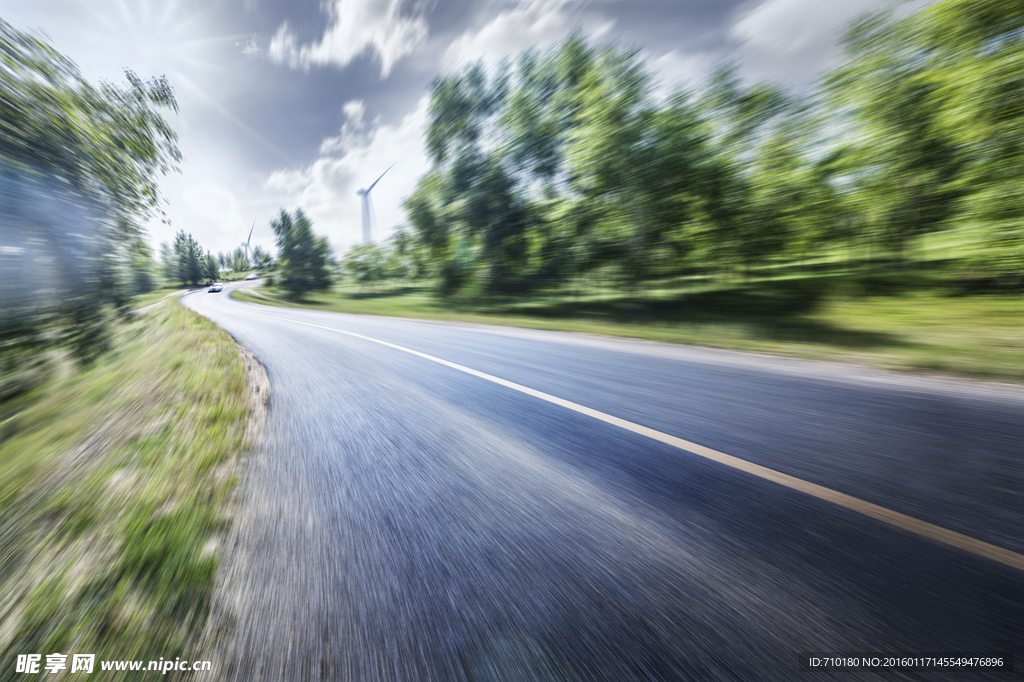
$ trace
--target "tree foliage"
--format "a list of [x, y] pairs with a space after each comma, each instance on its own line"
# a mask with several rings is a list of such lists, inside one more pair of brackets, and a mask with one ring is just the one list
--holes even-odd
[[253, 250], [251, 256], [253, 269], [261, 270], [270, 267], [273, 261], [271, 254], [266, 251], [262, 246], [257, 245], [253, 247]]
[[1024, 6], [1019, 0], [941, 0], [903, 16], [889, 11], [863, 16], [849, 25], [839, 65], [826, 75], [819, 90], [795, 94], [769, 83], [747, 83], [734, 65], [719, 68], [697, 90], [658, 94], [638, 51], [611, 45], [592, 45], [578, 32], [548, 51], [529, 50], [495, 68], [476, 64], [432, 82], [426, 143], [432, 166], [405, 203], [412, 242], [402, 247], [426, 261], [418, 274], [436, 277], [443, 295], [469, 287], [488, 294], [507, 294], [538, 287], [556, 286], [594, 271], [613, 272], [628, 286], [694, 271], [732, 278], [773, 262], [807, 258], [837, 246], [867, 246], [874, 254], [898, 263], [924, 234], [967, 225], [983, 233], [983, 248], [968, 262], [976, 274], [1024, 280]]
[[101, 83], [98, 88], [83, 80], [74, 64], [39, 38], [18, 31], [0, 19], [0, 59], [3, 67], [0, 90], [0, 153], [5, 161], [23, 172], [52, 174], [67, 182], [76, 191], [96, 199], [110, 214], [118, 230], [131, 237], [139, 232], [141, 221], [159, 209], [158, 177], [175, 169], [182, 156], [176, 145], [177, 136], [157, 110], [164, 107], [177, 113], [177, 104], [167, 78], [161, 77], [145, 82], [128, 69], [125, 73], [127, 85]]
[[[198, 243], [191, 234], [187, 234], [183, 231], [179, 231], [176, 235], [173, 245], [173, 251], [172, 270], [174, 279], [184, 286], [195, 286], [204, 281], [211, 279], [216, 279], [216, 274], [212, 277], [208, 277], [209, 273], [208, 257]], [[216, 258], [214, 262], [216, 267]]]
[[362, 244], [350, 249], [342, 260], [342, 265], [346, 274], [355, 282], [361, 284], [367, 284], [382, 281], [387, 277], [387, 252], [377, 244]]
[[278, 250], [278, 272], [277, 281], [290, 298], [301, 299], [307, 292], [327, 289], [331, 283], [331, 274], [329, 266], [330, 248], [326, 238], [313, 233], [311, 221], [299, 207], [292, 215], [282, 209], [277, 217], [271, 224], [276, 237]]
[[[0, 314], [3, 332], [16, 334], [39, 326], [64, 324], [70, 331], [69, 338], [80, 357], [91, 358], [104, 347], [106, 307], [123, 308], [139, 281], [137, 268], [148, 258], [141, 226], [151, 217], [161, 215], [158, 178], [175, 168], [181, 157], [173, 131], [159, 110], [178, 111], [173, 93], [165, 77], [145, 82], [127, 70], [125, 84], [102, 83], [95, 87], [82, 78], [74, 64], [42, 39], [19, 31], [0, 19], [0, 193], [4, 194], [0, 231], [5, 248], [0, 269]], [[23, 297], [24, 287], [37, 293]]]
[[[652, 80], [636, 50], [590, 45], [578, 32], [549, 52], [528, 51], [490, 76], [481, 64], [433, 82], [426, 146], [434, 164], [406, 204], [410, 226], [435, 261], [442, 292], [450, 293], [475, 281], [482, 291], [500, 294], [553, 285], [595, 269], [614, 267], [629, 284], [679, 271], [700, 257], [732, 262], [771, 254], [763, 246], [782, 251], [781, 239], [766, 237], [749, 211], [753, 172], [746, 162], [755, 152], [766, 128], [786, 113], [790, 101], [781, 90], [767, 85], [745, 86], [733, 68], [719, 71], [702, 99], [682, 91], [662, 102], [652, 96]], [[744, 239], [754, 233], [761, 245]], [[803, 153], [794, 143], [790, 154]]]

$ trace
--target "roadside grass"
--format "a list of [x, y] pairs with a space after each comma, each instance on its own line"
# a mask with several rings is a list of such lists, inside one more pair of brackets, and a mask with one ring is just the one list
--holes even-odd
[[150, 292], [136, 296], [132, 300], [130, 307], [133, 310], [138, 310], [158, 302], [165, 301], [170, 302], [176, 292], [188, 289], [178, 285], [171, 286], [162, 286]]
[[766, 268], [751, 280], [717, 281], [704, 277], [681, 278], [652, 285], [642, 291], [630, 292], [599, 285], [577, 286], [573, 291], [504, 298], [439, 298], [428, 284], [391, 283], [370, 288], [340, 283], [327, 292], [310, 294], [300, 302], [287, 301], [276, 287], [237, 291], [231, 295], [246, 302], [340, 312], [456, 321], [602, 334], [811, 358], [858, 362], [886, 368], [1015, 381], [1024, 381], [1024, 295], [1020, 292], [979, 292], [966, 290], [944, 274], [945, 262], [937, 258], [897, 272], [868, 271], [857, 264], [805, 263], [790, 268]]
[[[54, 377], [34, 390], [0, 425], [0, 640], [1, 680], [14, 679], [14, 659], [20, 654], [89, 653], [96, 654], [98, 675], [100, 659], [206, 658], [209, 652], [193, 650], [202, 634], [210, 603], [219, 538], [226, 528], [224, 504], [235, 482], [236, 456], [241, 452], [248, 405], [243, 364], [233, 341], [208, 320], [172, 302], [116, 325], [114, 350], [84, 370], [65, 357], [55, 359]], [[118, 679], [141, 679], [146, 673], [117, 672]]]
[[[10, 414], [20, 409], [31, 389], [49, 380], [53, 374], [54, 360], [61, 357], [62, 336], [68, 328], [61, 328], [59, 322], [12, 339], [8, 338], [0, 343], [0, 424]], [[140, 310], [169, 302], [180, 289], [173, 287], [164, 287], [132, 298], [126, 310], [120, 313], [111, 308], [107, 310], [108, 323], [116, 318], [128, 316]]]

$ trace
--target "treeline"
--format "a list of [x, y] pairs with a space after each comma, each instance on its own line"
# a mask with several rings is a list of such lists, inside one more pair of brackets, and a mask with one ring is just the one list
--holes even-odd
[[[152, 253], [143, 240], [143, 223], [162, 214], [158, 183], [160, 176], [174, 169], [181, 158], [174, 133], [160, 111], [177, 111], [177, 104], [166, 78], [143, 81], [127, 70], [125, 83], [92, 85], [82, 78], [74, 64], [41, 39], [19, 31], [0, 19], [0, 277], [0, 341], [4, 348], [29, 337], [33, 354], [45, 343], [67, 344], [85, 361], [95, 356], [106, 346], [106, 321], [113, 311], [125, 309], [133, 292], [154, 286]], [[38, 336], [41, 330], [52, 331], [45, 338]], [[5, 357], [19, 356], [5, 351]]]
[[260, 246], [256, 245], [250, 255], [242, 247], [229, 254], [221, 252], [216, 255], [203, 249], [191, 235], [179, 230], [172, 245], [161, 244], [161, 266], [165, 280], [187, 286], [216, 281], [226, 272], [240, 273], [255, 269], [263, 271], [269, 283], [279, 286], [289, 298], [300, 299], [309, 292], [327, 289], [331, 285], [334, 265], [329, 244], [326, 238], [313, 232], [313, 223], [299, 207], [292, 214], [282, 209], [271, 223], [278, 251], [276, 259]]
[[1020, 284], [1024, 278], [1024, 4], [1002, 0], [943, 0], [902, 18], [890, 11], [861, 17], [845, 33], [843, 58], [814, 91], [795, 93], [769, 83], [745, 83], [734, 66], [718, 69], [701, 88], [660, 98], [637, 50], [592, 45], [578, 33], [548, 52], [527, 51], [494, 71], [477, 64], [432, 83], [426, 144], [432, 166], [406, 204], [409, 225], [384, 247], [357, 248], [346, 258], [347, 270], [367, 282], [388, 272], [437, 279], [442, 294], [468, 289], [504, 294], [557, 285], [600, 270], [628, 286], [689, 273], [741, 278], [762, 265], [806, 260], [828, 253], [862, 254], [897, 267], [922, 235], [954, 227], [970, 227], [982, 235], [977, 249], [959, 263], [963, 276]]
[[166, 282], [188, 286], [195, 286], [204, 282], [212, 282], [220, 279], [223, 273], [240, 273], [255, 269], [261, 270], [270, 268], [274, 263], [272, 256], [259, 245], [255, 246], [250, 254], [240, 247], [231, 253], [219, 252], [215, 255], [203, 249], [191, 234], [179, 230], [172, 245], [161, 243], [160, 254], [161, 271]]

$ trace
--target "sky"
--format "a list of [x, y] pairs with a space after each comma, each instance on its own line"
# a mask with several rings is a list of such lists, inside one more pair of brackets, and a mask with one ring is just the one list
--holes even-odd
[[639, 48], [664, 93], [681, 84], [697, 85], [718, 64], [734, 61], [750, 79], [768, 79], [797, 88], [808, 86], [837, 56], [836, 40], [846, 22], [861, 13], [883, 7], [885, 0], [41, 0], [0, 0], [0, 16], [19, 29], [40, 33], [77, 64], [88, 81], [122, 81], [126, 67], [144, 78], [165, 75], [174, 89], [181, 111], [167, 113], [184, 156], [180, 171], [161, 180], [168, 224], [155, 220], [148, 225], [150, 243], [170, 242], [178, 229], [191, 233], [207, 251], [230, 251], [241, 244], [254, 224], [252, 243], [273, 250], [272, 220], [281, 209], [303, 208], [339, 255], [361, 240], [360, 198], [355, 194], [391, 166], [371, 195], [377, 219], [374, 237], [383, 238], [406, 219], [401, 205], [429, 166], [422, 146], [430, 81], [475, 60], [494, 62], [529, 47], [548, 48], [579, 27], [594, 41]]

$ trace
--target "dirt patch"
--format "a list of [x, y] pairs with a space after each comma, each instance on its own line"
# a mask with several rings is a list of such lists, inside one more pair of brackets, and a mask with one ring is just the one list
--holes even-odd
[[[237, 533], [237, 526], [234, 522], [244, 504], [244, 485], [238, 485], [233, 491], [224, 511], [225, 515], [233, 521], [228, 529], [212, 537], [204, 549], [220, 552], [220, 566], [214, 588], [212, 609], [204, 632], [195, 651], [198, 658], [210, 658], [215, 648], [232, 629], [233, 618], [230, 597], [224, 598], [232, 589], [227, 567], [231, 565], [230, 557], [224, 555], [225, 550], [230, 552], [234, 544], [231, 540]], [[244, 432], [243, 460], [237, 457], [224, 463], [217, 472], [218, 479], [234, 476], [244, 477], [249, 458], [259, 442], [265, 425], [270, 400], [270, 382], [265, 369], [251, 352], [239, 345], [238, 350], [243, 362], [246, 380], [249, 413]]]
[[249, 415], [244, 436], [246, 445], [251, 448], [258, 441], [266, 420], [270, 394], [270, 382], [265, 369], [250, 351], [240, 346], [239, 351], [244, 365], [248, 394]]

